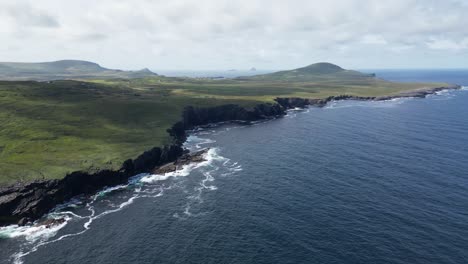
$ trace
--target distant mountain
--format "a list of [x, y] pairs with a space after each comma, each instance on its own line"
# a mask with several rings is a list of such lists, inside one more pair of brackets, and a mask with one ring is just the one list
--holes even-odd
[[344, 69], [337, 65], [330, 63], [324, 62], [320, 62], [322, 63], [317, 63], [304, 67], [293, 70], [291, 70], [298, 73], [311, 74], [331, 74], [345, 71]]
[[117, 78], [139, 78], [153, 76], [157, 76], [157, 74], [152, 72], [148, 69], [144, 69], [139, 71], [126, 71], [103, 68], [98, 64], [92, 62], [77, 60], [61, 60], [59, 61], [50, 62], [30, 63], [8, 62], [0, 62], [0, 80], [36, 80], [41, 81], [63, 79], [85, 79], [102, 78], [106, 79]]
[[249, 70], [251, 71], [255, 71], [258, 70], [254, 67], [253, 67]]
[[282, 71], [266, 74], [250, 76], [251, 77], [240, 77], [237, 79], [260, 80], [290, 81], [325, 81], [328, 79], [345, 79], [349, 80], [374, 78], [374, 76], [356, 71], [344, 69], [334, 64], [325, 62], [320, 62], [322, 63], [317, 63], [304, 67], [291, 70]]

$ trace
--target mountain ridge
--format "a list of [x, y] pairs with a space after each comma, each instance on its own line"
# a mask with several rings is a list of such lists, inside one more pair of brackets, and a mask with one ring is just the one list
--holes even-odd
[[127, 71], [115, 69], [110, 69], [103, 67], [97, 63], [83, 60], [57, 60], [59, 61], [43, 62], [0, 62], [0, 79], [5, 80], [29, 80], [42, 81], [62, 79], [89, 79], [102, 78], [106, 79], [113, 78], [136, 78], [156, 76], [158, 75], [146, 68], [138, 71]]
[[367, 74], [352, 70], [348, 70], [341, 67], [335, 64], [327, 62], [319, 62], [302, 67], [290, 70], [284, 70], [266, 74], [247, 76], [238, 77], [238, 79], [244, 80], [273, 81], [293, 81], [321, 81], [332, 78], [337, 80], [342, 79], [366, 79], [376, 77], [371, 74]]

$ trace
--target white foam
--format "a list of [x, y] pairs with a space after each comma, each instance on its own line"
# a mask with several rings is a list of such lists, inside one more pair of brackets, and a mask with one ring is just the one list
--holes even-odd
[[[22, 263], [24, 257], [36, 251], [41, 247], [48, 244], [57, 242], [70, 237], [78, 236], [90, 230], [94, 221], [105, 216], [122, 210], [132, 204], [136, 199], [144, 197], [151, 198], [159, 197], [163, 196], [165, 190], [176, 188], [185, 188], [181, 183], [175, 182], [165, 183], [164, 181], [172, 177], [186, 177], [195, 169], [200, 168], [203, 177], [198, 184], [192, 191], [186, 191], [191, 194], [187, 197], [188, 201], [183, 211], [183, 218], [202, 215], [206, 213], [192, 213], [191, 209], [194, 204], [203, 203], [202, 194], [205, 191], [213, 191], [218, 189], [213, 183], [215, 181], [214, 174], [220, 170], [216, 175], [229, 175], [243, 169], [237, 162], [233, 163], [228, 159], [219, 155], [219, 149], [215, 148], [211, 148], [204, 155], [205, 161], [198, 163], [192, 163], [184, 166], [179, 170], [161, 175], [140, 174], [130, 178], [128, 184], [107, 188], [97, 193], [85, 202], [87, 200], [81, 199], [74, 199], [67, 203], [58, 206], [47, 216], [50, 218], [64, 218], [65, 222], [48, 228], [44, 226], [27, 226], [21, 227], [16, 225], [0, 228], [0, 237], [11, 238], [21, 238], [25, 241], [21, 246], [21, 251], [13, 255], [12, 259], [14, 263]], [[128, 187], [135, 187], [132, 193], [125, 192], [124, 195], [130, 194], [121, 204], [112, 204], [106, 199], [102, 199], [103, 196], [116, 191], [128, 189], [132, 189]], [[79, 221], [82, 225], [82, 229], [77, 232], [64, 234], [56, 238], [59, 231], [72, 221]], [[196, 141], [200, 144], [206, 144], [213, 143], [213, 140], [196, 137], [191, 139]], [[79, 213], [72, 211], [74, 207], [84, 206], [85, 213]], [[99, 213], [95, 207], [99, 203], [99, 207], [104, 209]], [[148, 183], [157, 183], [157, 185], [145, 185]]]
[[190, 144], [190, 143], [194, 143], [198, 145], [204, 144], [208, 144], [215, 143], [216, 141], [211, 139], [203, 138], [198, 137], [198, 136], [191, 134], [193, 135], [189, 135], [186, 142]]
[[451, 92], [451, 90], [443, 90], [435, 92], [435, 95], [440, 95], [447, 94]]
[[217, 154], [218, 149], [214, 148], [210, 148], [204, 156], [205, 161], [198, 163], [192, 163], [185, 165], [183, 165], [181, 169], [171, 172], [163, 174], [153, 174], [142, 177], [140, 181], [146, 183], [154, 183], [167, 180], [173, 177], [185, 177], [189, 175], [195, 169], [205, 166], [209, 165], [215, 160], [220, 160], [225, 159]]
[[203, 138], [201, 138], [193, 134], [188, 137], [186, 142], [185, 144], [187, 147], [188, 145], [190, 149], [200, 149], [204, 147], [201, 145], [212, 144], [216, 142], [216, 141], [211, 139]]
[[336, 109], [354, 107], [362, 107], [379, 108], [383, 108], [394, 107], [413, 99], [414, 98], [408, 97], [404, 97], [406, 98], [393, 98], [388, 100], [376, 101], [366, 101], [348, 100], [332, 101], [327, 104], [324, 108], [327, 109]]
[[205, 177], [206, 178], [202, 180], [200, 185], [201, 185], [202, 188], [210, 190], [217, 190], [217, 187], [213, 185], [209, 185], [206, 183], [213, 182], [214, 180], [214, 178], [211, 173], [212, 173], [217, 170], [212, 170], [214, 171], [205, 172], [203, 173]]
[[0, 228], [0, 237], [10, 238], [23, 237], [29, 242], [33, 242], [39, 239], [46, 239], [54, 236], [60, 229], [64, 227], [71, 218], [66, 216], [62, 218], [66, 221], [65, 222], [47, 227], [44, 225], [24, 226], [12, 225]]
[[189, 175], [192, 170], [196, 168], [198, 164], [187, 164], [189, 165], [184, 165], [180, 170], [176, 170], [176, 171], [163, 174], [153, 174], [143, 177], [140, 181], [144, 183], [155, 183], [160, 181], [164, 181], [172, 177], [185, 177]]
[[[110, 188], [107, 188], [95, 195], [91, 201], [86, 206], [91, 215], [86, 216], [81, 216], [69, 211], [59, 212], [53, 212], [48, 216], [62, 216], [61, 218], [65, 219], [65, 222], [57, 225], [54, 225], [48, 228], [44, 225], [40, 226], [28, 226], [20, 227], [16, 225], [0, 228], [0, 234], [4, 234], [11, 238], [20, 237], [24, 237], [27, 242], [25, 246], [29, 245], [33, 245], [30, 249], [24, 252], [20, 251], [12, 256], [13, 263], [23, 263], [22, 259], [26, 256], [36, 251], [42, 246], [60, 241], [66, 238], [80, 235], [89, 230], [93, 221], [109, 214], [117, 212], [133, 203], [133, 201], [140, 197], [137, 195], [133, 196], [118, 206], [114, 209], [108, 210], [96, 215], [93, 204], [97, 201], [99, 197], [106, 193], [124, 188], [124, 185]], [[68, 222], [75, 218], [80, 219], [88, 219], [83, 225], [83, 230], [75, 233], [66, 234], [52, 240], [48, 240], [55, 236], [59, 230], [66, 226]]]

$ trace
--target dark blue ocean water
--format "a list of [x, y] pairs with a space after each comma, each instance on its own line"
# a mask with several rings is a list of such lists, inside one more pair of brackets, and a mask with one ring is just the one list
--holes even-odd
[[[142, 175], [135, 177], [129, 185], [107, 190], [90, 200], [73, 202], [55, 213], [67, 217], [68, 223], [52, 229], [15, 228], [1, 229], [0, 258], [4, 263], [140, 263], [397, 263], [468, 263], [468, 89], [432, 95], [425, 99], [400, 99], [384, 102], [334, 102], [322, 109], [316, 108], [291, 113], [284, 118], [245, 127], [229, 125], [197, 131], [189, 139], [187, 146], [193, 149], [211, 147], [207, 161], [170, 176]], [[393, 80], [442, 81], [468, 85], [468, 73], [393, 72], [376, 74]]]

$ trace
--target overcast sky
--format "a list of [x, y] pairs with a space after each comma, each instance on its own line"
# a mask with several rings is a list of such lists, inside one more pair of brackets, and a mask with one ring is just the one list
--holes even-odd
[[128, 0], [77, 0], [73, 1], [57, 0], [0, 0], [0, 61], [47, 61], [63, 59], [78, 59], [94, 61], [108, 68], [137, 69], [147, 67], [153, 70], [164, 69], [246, 69], [253, 67], [260, 69], [287, 69], [322, 61], [329, 61], [347, 68], [468, 68], [468, 0], [290, 0], [284, 1], [264, 0], [166, 0], [162, 1]]

